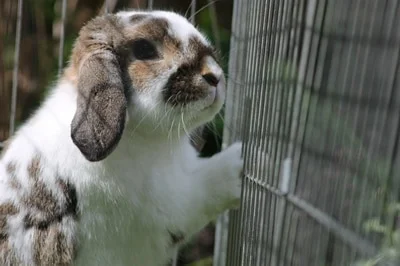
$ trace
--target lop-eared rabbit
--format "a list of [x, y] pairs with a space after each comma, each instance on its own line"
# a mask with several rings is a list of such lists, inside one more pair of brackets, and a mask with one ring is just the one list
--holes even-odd
[[239, 205], [242, 164], [240, 143], [236, 143], [211, 158], [199, 158], [188, 137], [195, 129], [212, 120], [222, 107], [225, 96], [225, 82], [223, 72], [217, 61], [213, 48], [204, 36], [183, 17], [173, 12], [157, 11], [125, 11], [96, 17], [83, 27], [76, 42], [68, 65], [41, 106], [10, 140], [0, 160], [0, 265], [121, 265], [150, 266], [167, 264], [178, 246], [187, 240], [221, 212]]

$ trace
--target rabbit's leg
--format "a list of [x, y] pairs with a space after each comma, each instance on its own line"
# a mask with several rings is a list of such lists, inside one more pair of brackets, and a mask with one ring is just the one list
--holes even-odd
[[184, 220], [188, 224], [184, 225], [190, 232], [196, 232], [222, 212], [230, 208], [238, 207], [240, 198], [241, 188], [241, 177], [243, 165], [243, 161], [241, 157], [241, 143], [235, 143], [220, 153], [208, 159], [199, 159], [198, 163], [190, 176], [193, 185], [191, 186], [193, 191], [189, 200], [193, 201], [192, 208], [189, 212], [198, 211], [193, 215], [187, 215]]

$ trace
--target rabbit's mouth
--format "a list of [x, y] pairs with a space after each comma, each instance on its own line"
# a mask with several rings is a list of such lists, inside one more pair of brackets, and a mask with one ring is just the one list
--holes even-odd
[[221, 86], [210, 88], [208, 96], [204, 99], [204, 107], [200, 110], [202, 111], [209, 110], [207, 109], [212, 109], [220, 107], [223, 103], [224, 99], [224, 88]]

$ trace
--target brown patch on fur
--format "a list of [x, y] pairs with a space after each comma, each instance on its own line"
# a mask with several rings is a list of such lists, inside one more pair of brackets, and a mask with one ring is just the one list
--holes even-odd
[[131, 23], [138, 23], [144, 20], [149, 17], [148, 15], [144, 14], [135, 14], [131, 16], [130, 15], [130, 19], [129, 17]]
[[25, 198], [24, 202], [32, 211], [27, 214], [24, 218], [24, 222], [25, 228], [34, 228], [34, 260], [37, 265], [69, 265], [73, 262], [75, 251], [75, 244], [70, 236], [69, 238], [61, 231], [63, 219], [67, 217], [77, 218], [77, 194], [75, 188], [68, 182], [59, 179], [57, 183], [65, 198], [58, 200], [51, 192], [42, 181], [39, 180], [37, 174], [40, 173], [40, 162], [32, 163], [31, 172], [35, 181], [31, 193]]
[[18, 213], [18, 209], [12, 204], [10, 203], [6, 203], [1, 205], [0, 206], [0, 242], [4, 242], [7, 238], [7, 220], [9, 217]]
[[149, 84], [149, 80], [153, 80], [156, 78], [165, 71], [165, 69], [162, 64], [158, 62], [144, 61], [137, 61], [139, 62], [132, 63], [129, 67], [129, 72], [132, 78], [133, 88], [138, 91], [143, 91], [146, 89], [152, 89], [145, 85]]
[[22, 201], [30, 211], [24, 218], [24, 223], [26, 228], [36, 227], [43, 229], [47, 227], [51, 224], [62, 220], [64, 213], [64, 211], [60, 204], [59, 200], [53, 195], [52, 191], [48, 188], [44, 182], [40, 180], [39, 176], [41, 171], [40, 161], [40, 157], [35, 157], [32, 161], [28, 167], [28, 173], [33, 182], [32, 187], [29, 194], [25, 195], [22, 200]]
[[[30, 229], [34, 231], [33, 244], [33, 257], [35, 265], [71, 265], [75, 257], [76, 249], [76, 244], [74, 241], [72, 229], [68, 229], [71, 234], [65, 234], [62, 229], [66, 226], [72, 226], [77, 218], [77, 195], [75, 187], [67, 181], [57, 179], [57, 191], [62, 193], [60, 198], [55, 197], [52, 191], [42, 180], [41, 174], [42, 162], [41, 157], [37, 156], [32, 159], [27, 168], [28, 175], [32, 183], [30, 191], [21, 198], [22, 208], [29, 212], [24, 216], [24, 223], [25, 229]], [[7, 228], [7, 218], [18, 213], [18, 208], [11, 203], [0, 204], [0, 265], [19, 265], [15, 254], [10, 246]], [[8, 171], [12, 173], [16, 170], [15, 165], [9, 163]], [[64, 220], [65, 217], [70, 220]]]
[[207, 95], [208, 85], [196, 84], [194, 77], [196, 75], [200, 75], [204, 69], [204, 59], [206, 56], [210, 56], [214, 57], [213, 49], [210, 47], [204, 44], [196, 37], [189, 38], [188, 53], [194, 55], [189, 61], [185, 62], [179, 67], [175, 73], [171, 75], [165, 87], [164, 94], [164, 100], [169, 104], [174, 106], [179, 105], [184, 105], [190, 102], [199, 100]]
[[8, 241], [3, 241], [3, 243], [0, 239], [0, 263], [3, 263], [0, 265], [13, 265], [11, 266], [17, 265], [21, 265], [18, 260], [10, 246]]
[[192, 62], [188, 62], [188, 64], [199, 67], [200, 69], [200, 64], [202, 60], [205, 56], [211, 56], [215, 58], [216, 57], [213, 48], [204, 44], [196, 37], [192, 37], [189, 39], [189, 43], [188, 48], [190, 52], [196, 55], [194, 59], [192, 59]]
[[73, 241], [69, 241], [61, 229], [61, 224], [52, 224], [47, 230], [43, 230], [37, 229], [34, 233], [34, 238], [33, 257], [36, 264], [39, 265], [49, 266], [54, 265], [71, 265], [73, 261], [74, 257], [74, 245]]
[[125, 29], [128, 39], [131, 40], [142, 38], [149, 39], [155, 41], [163, 41], [166, 36], [168, 36], [168, 21], [164, 19], [160, 18], [151, 18], [153, 19], [149, 19], [147, 23], [143, 23], [133, 28], [132, 29], [128, 28]]
[[57, 182], [63, 194], [64, 198], [59, 200], [40, 178], [41, 168], [41, 164], [40, 157], [36, 156], [28, 166], [28, 173], [33, 183], [30, 192], [22, 198], [22, 201], [29, 211], [24, 218], [24, 224], [26, 228], [36, 227], [43, 230], [55, 223], [60, 222], [66, 216], [71, 216], [75, 218], [77, 217], [77, 194], [75, 188], [71, 184], [60, 179]]
[[17, 190], [21, 189], [21, 184], [17, 181], [16, 172], [16, 164], [13, 162], [9, 162], [6, 166], [6, 170], [9, 176], [8, 182], [9, 187]]
[[58, 183], [62, 190], [65, 198], [65, 205], [63, 208], [63, 215], [67, 216], [68, 215], [72, 216], [72, 217], [76, 218], [78, 217], [77, 194], [75, 187], [71, 184], [70, 183], [60, 179], [59, 181], [58, 179]]
[[21, 184], [15, 179], [9, 179], [7, 183], [9, 187], [16, 190], [20, 190], [21, 188]]
[[8, 164], [7, 162], [6, 169], [7, 173], [13, 178], [15, 178], [16, 167], [16, 163], [14, 162], [9, 162]]
[[149, 81], [153, 80], [170, 68], [169, 62], [178, 56], [182, 49], [182, 45], [180, 41], [168, 35], [169, 24], [167, 20], [160, 18], [152, 18], [132, 29], [126, 29], [126, 34], [131, 41], [142, 38], [146, 39], [154, 43], [160, 51], [161, 53], [162, 60], [147, 60], [143, 61], [139, 60], [132, 61], [127, 70], [133, 84], [133, 88], [139, 91], [142, 91], [146, 89], [151, 89], [148, 85]]
[[0, 206], [0, 216], [5, 216], [14, 215], [18, 213], [18, 208], [13, 205], [12, 203], [6, 203], [1, 205]]
[[18, 213], [18, 209], [11, 203], [6, 203], [1, 205], [0, 206], [0, 263], [5, 263], [5, 265], [17, 265], [17, 261], [9, 245], [8, 239], [7, 224], [7, 220], [9, 217]]
[[80, 30], [79, 37], [75, 44], [71, 57], [71, 64], [77, 73], [79, 73], [81, 63], [85, 60], [94, 52], [98, 52], [104, 50], [111, 50], [118, 53], [123, 54], [119, 49], [124, 48], [123, 45], [126, 41], [122, 34], [123, 25], [119, 21], [119, 19], [112, 15], [105, 15], [107, 16], [96, 17], [88, 23]]
[[47, 215], [52, 215], [58, 211], [59, 209], [57, 198], [54, 197], [52, 193], [46, 186], [39, 178], [41, 170], [41, 164], [39, 156], [35, 156], [32, 160], [28, 167], [28, 173], [33, 182], [32, 188], [29, 194], [25, 197], [23, 199], [24, 204], [29, 208], [32, 208], [40, 211]]
[[1, 217], [0, 215], [0, 242], [4, 239], [5, 239], [7, 235], [6, 230], [7, 221], [6, 217]]
[[39, 177], [40, 170], [41, 170], [40, 162], [40, 158], [38, 155], [34, 157], [31, 162], [28, 166], [28, 173], [29, 177], [35, 181], [37, 181]]

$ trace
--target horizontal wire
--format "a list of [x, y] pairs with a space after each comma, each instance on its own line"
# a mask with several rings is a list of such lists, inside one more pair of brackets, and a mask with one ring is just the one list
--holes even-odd
[[278, 188], [274, 187], [259, 179], [245, 173], [245, 177], [255, 184], [265, 189], [271, 193], [279, 197], [285, 197], [287, 201], [291, 203], [296, 207], [301, 210], [323, 226], [344, 242], [356, 248], [361, 254], [368, 255], [373, 255], [377, 251], [374, 245], [335, 220], [327, 214], [311, 205], [311, 204], [297, 196], [291, 193], [286, 193], [282, 191]]

